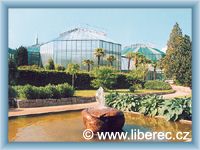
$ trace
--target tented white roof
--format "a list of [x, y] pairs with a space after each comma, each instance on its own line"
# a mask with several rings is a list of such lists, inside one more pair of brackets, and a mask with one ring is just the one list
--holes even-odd
[[101, 40], [114, 43], [118, 43], [117, 42], [107, 37], [106, 33], [93, 30], [85, 28], [75, 28], [73, 29], [60, 34], [58, 38], [54, 39], [57, 40]]

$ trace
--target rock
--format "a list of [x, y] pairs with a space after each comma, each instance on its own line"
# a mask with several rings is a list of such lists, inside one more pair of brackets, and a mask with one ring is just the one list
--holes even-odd
[[82, 111], [83, 122], [85, 126], [86, 129], [90, 129], [91, 130], [95, 133], [97, 132], [114, 131], [121, 131], [123, 126], [125, 122], [125, 118], [123, 112], [122, 112], [118, 110], [113, 108], [106, 107], [104, 108], [89, 108]]

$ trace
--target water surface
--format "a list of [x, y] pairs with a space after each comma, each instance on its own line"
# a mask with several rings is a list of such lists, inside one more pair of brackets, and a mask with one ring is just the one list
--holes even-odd
[[[60, 113], [52, 114], [48, 114], [36, 116], [30, 116], [13, 118], [9, 118], [8, 135], [9, 142], [23, 142], [21, 141], [30, 142], [88, 142], [82, 137], [82, 133], [84, 129], [84, 127], [82, 122], [81, 111], [73, 111], [69, 112]], [[130, 133], [131, 129], [139, 129], [143, 132], [152, 131], [159, 131], [166, 132], [170, 131], [174, 133], [181, 131], [182, 132], [186, 132], [184, 131], [190, 132], [190, 138], [192, 135], [192, 126], [187, 124], [182, 124], [179, 122], [173, 122], [165, 121], [164, 119], [160, 119], [151, 117], [145, 117], [141, 115], [138, 115], [130, 113], [125, 113], [126, 121], [123, 130]], [[91, 141], [98, 141], [96, 138]]]

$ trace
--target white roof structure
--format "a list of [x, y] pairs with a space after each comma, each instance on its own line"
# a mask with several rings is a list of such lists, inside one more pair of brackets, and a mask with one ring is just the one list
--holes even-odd
[[57, 40], [100, 40], [114, 43], [118, 43], [117, 42], [107, 37], [106, 33], [93, 30], [85, 28], [74, 28], [74, 29], [61, 33], [58, 38], [54, 39]]

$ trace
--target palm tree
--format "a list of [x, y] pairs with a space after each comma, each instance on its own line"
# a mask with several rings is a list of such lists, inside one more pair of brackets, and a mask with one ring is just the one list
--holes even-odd
[[156, 70], [158, 63], [155, 61], [152, 62], [152, 66], [154, 69], [154, 80], [156, 80]]
[[130, 64], [131, 60], [134, 56], [134, 52], [129, 52], [126, 54], [126, 58], [128, 59], [128, 70], [130, 70]]
[[111, 55], [107, 57], [107, 61], [109, 62], [112, 67], [113, 65], [113, 61], [117, 60], [116, 59], [113, 55]]
[[98, 66], [99, 68], [100, 62], [101, 56], [102, 58], [105, 54], [104, 49], [100, 48], [96, 48], [94, 54], [97, 58], [98, 60]]
[[142, 65], [146, 64], [150, 64], [151, 62], [151, 60], [150, 60], [143, 55], [138, 55], [138, 64], [142, 64]]
[[138, 65], [140, 65], [143, 69], [144, 73], [143, 80], [146, 80], [147, 75], [148, 71], [148, 64], [152, 63], [151, 62], [151, 60], [150, 60], [143, 55], [141, 54], [140, 54], [136, 57], [138, 57]]
[[83, 64], [88, 66], [87, 67], [88, 73], [90, 71], [91, 65], [95, 64], [94, 63], [92, 60], [86, 59], [88, 60], [85, 60], [84, 59]]
[[78, 72], [80, 68], [81, 67], [77, 64], [68, 64], [67, 66], [67, 70], [66, 70], [71, 76], [72, 74], [72, 87], [74, 87], [75, 79], [76, 75]]
[[161, 79], [163, 75], [164, 63], [165, 65], [164, 58], [161, 58], [157, 63], [157, 64], [161, 71]]

